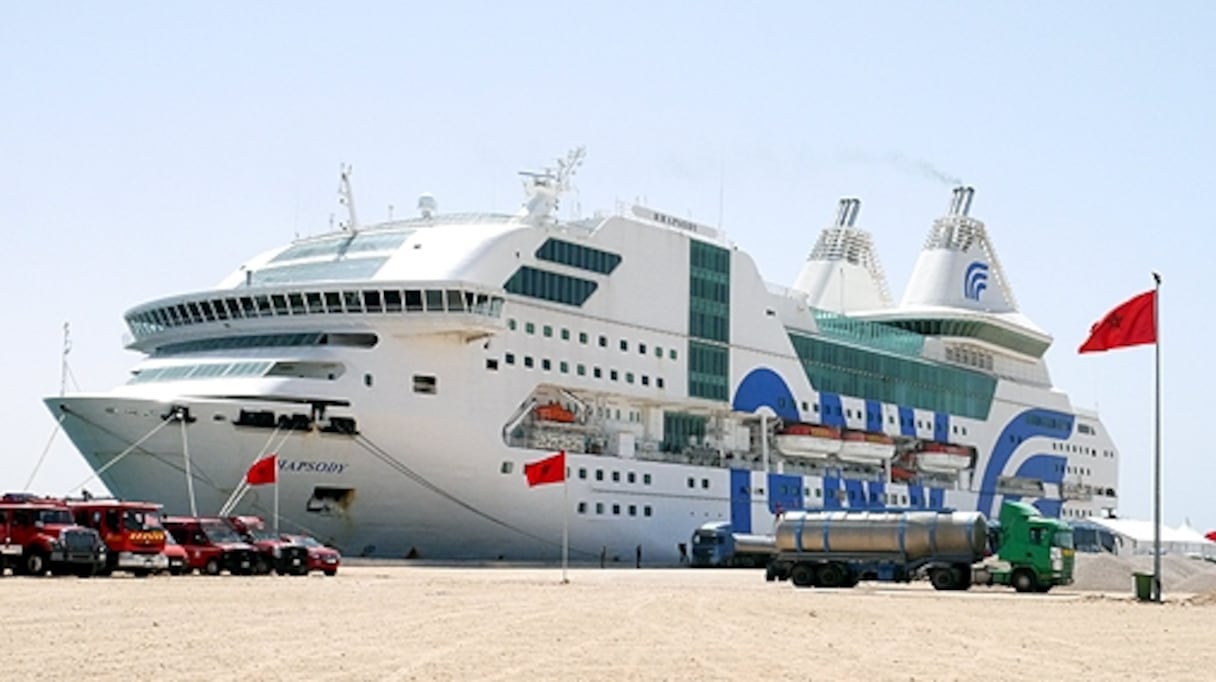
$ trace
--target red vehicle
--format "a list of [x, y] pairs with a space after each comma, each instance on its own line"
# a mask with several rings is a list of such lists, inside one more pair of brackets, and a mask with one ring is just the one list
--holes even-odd
[[321, 571], [328, 576], [335, 576], [340, 565], [341, 555], [337, 550], [323, 544], [311, 536], [295, 534], [283, 534], [282, 538], [304, 546], [308, 552], [308, 571]]
[[79, 500], [67, 500], [67, 505], [71, 509], [77, 523], [95, 529], [106, 544], [108, 550], [106, 567], [102, 571], [107, 574], [116, 570], [126, 571], [140, 577], [169, 569], [168, 559], [164, 553], [166, 533], [161, 524], [160, 517], [161, 504], [127, 501], [109, 498], [90, 498]]
[[302, 545], [274, 534], [266, 529], [262, 518], [254, 516], [231, 516], [226, 519], [232, 527], [244, 540], [257, 548], [261, 559], [266, 568], [257, 572], [267, 572], [272, 569], [281, 575], [308, 575], [308, 550]]
[[171, 575], [180, 575], [188, 571], [187, 566], [188, 555], [185, 549], [176, 540], [171, 533], [165, 532], [165, 542], [164, 553], [167, 559], [168, 566], [168, 570]]
[[226, 570], [235, 575], [252, 575], [258, 567], [260, 557], [257, 549], [243, 540], [225, 520], [217, 518], [195, 517], [177, 517], [169, 516], [163, 522], [165, 527], [185, 550], [187, 555], [186, 571], [197, 570], [206, 575], [217, 575]]
[[0, 572], [11, 566], [15, 573], [41, 577], [49, 570], [56, 574], [73, 573], [82, 577], [91, 576], [103, 570], [107, 559], [106, 547], [96, 530], [75, 524], [69, 509], [62, 501], [21, 493], [9, 493], [0, 498]]

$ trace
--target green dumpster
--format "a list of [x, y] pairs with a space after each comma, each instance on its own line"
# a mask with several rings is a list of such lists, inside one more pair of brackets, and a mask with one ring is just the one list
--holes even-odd
[[1153, 597], [1153, 589], [1154, 575], [1151, 573], [1140, 573], [1138, 572], [1133, 574], [1135, 587], [1135, 593], [1138, 600], [1143, 601], [1150, 601]]

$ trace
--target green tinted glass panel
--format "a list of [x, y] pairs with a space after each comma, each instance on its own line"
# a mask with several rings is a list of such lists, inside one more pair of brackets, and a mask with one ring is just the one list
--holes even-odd
[[598, 286], [596, 282], [545, 271], [527, 266], [523, 266], [503, 285], [507, 292], [574, 306], [581, 306]]
[[536, 252], [536, 258], [603, 274], [609, 274], [621, 263], [621, 256], [617, 254], [576, 244], [562, 240], [550, 238]]
[[818, 390], [979, 419], [988, 418], [996, 386], [996, 379], [992, 376], [955, 367], [942, 365], [791, 333], [790, 339], [812, 386]]

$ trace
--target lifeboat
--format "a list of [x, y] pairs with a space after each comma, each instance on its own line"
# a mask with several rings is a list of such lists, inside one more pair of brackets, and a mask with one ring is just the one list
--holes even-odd
[[895, 451], [895, 445], [892, 437], [882, 433], [874, 433], [859, 431], [845, 431], [842, 437], [842, 446], [838, 456], [843, 461], [868, 465], [881, 465], [892, 457]]
[[958, 445], [932, 442], [924, 444], [921, 451], [917, 453], [916, 458], [917, 465], [920, 470], [937, 473], [954, 474], [971, 466], [974, 452], [972, 448]]
[[576, 421], [574, 413], [556, 401], [553, 401], [547, 404], [538, 406], [535, 409], [536, 418], [540, 420], [564, 423], [573, 423]]
[[839, 452], [841, 448], [840, 431], [835, 428], [826, 426], [800, 423], [793, 423], [787, 425], [774, 435], [775, 447], [785, 456], [822, 459]]

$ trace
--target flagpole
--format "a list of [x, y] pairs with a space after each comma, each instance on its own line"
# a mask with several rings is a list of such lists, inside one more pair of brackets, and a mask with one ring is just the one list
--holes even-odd
[[279, 535], [279, 480], [277, 469], [275, 473], [274, 489], [273, 508], [273, 529], [276, 539]]
[[1159, 273], [1152, 272], [1155, 283], [1154, 300], [1154, 330], [1156, 335], [1155, 352], [1155, 419], [1154, 476], [1154, 600], [1160, 604], [1162, 600], [1161, 561], [1161, 513], [1162, 509], [1161, 440], [1161, 332], [1159, 322], [1161, 277]]
[[568, 524], [569, 510], [568, 477], [566, 469], [566, 462], [565, 451], [562, 451], [563, 483], [563, 512], [562, 516], [563, 522], [562, 553], [562, 584], [569, 583], [567, 576], [568, 556]]

